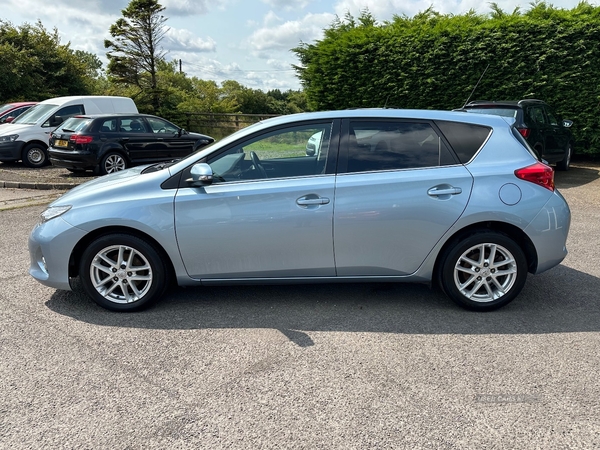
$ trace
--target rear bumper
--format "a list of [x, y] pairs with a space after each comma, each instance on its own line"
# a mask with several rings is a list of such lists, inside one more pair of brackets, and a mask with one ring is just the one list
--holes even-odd
[[545, 271], [559, 264], [567, 256], [566, 242], [570, 226], [571, 218], [571, 214], [568, 205], [560, 193], [556, 191], [530, 224], [524, 230], [532, 241], [536, 249], [538, 256], [538, 263], [535, 273], [537, 274]]
[[93, 169], [98, 165], [97, 156], [89, 152], [73, 151], [68, 152], [57, 150], [54, 148], [49, 148], [49, 160], [53, 166], [64, 168], [83, 169]]

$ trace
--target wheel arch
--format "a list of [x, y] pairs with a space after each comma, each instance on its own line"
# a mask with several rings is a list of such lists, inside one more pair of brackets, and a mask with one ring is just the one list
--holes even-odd
[[98, 163], [100, 164], [105, 156], [110, 153], [117, 153], [121, 155], [128, 163], [132, 163], [127, 152], [121, 145], [113, 143], [107, 143], [101, 147], [98, 153]]
[[79, 275], [79, 265], [85, 248], [98, 238], [112, 234], [124, 234], [139, 238], [144, 240], [154, 248], [165, 262], [167, 267], [169, 278], [172, 283], [175, 279], [175, 271], [173, 263], [168, 254], [156, 239], [146, 233], [132, 228], [121, 226], [112, 226], [110, 227], [100, 228], [93, 231], [84, 236], [74, 247], [69, 259], [69, 277], [75, 277]]
[[48, 143], [45, 142], [39, 139], [34, 139], [24, 142], [22, 149], [24, 149], [28, 147], [33, 144], [38, 144], [45, 149], [48, 149]]
[[489, 231], [493, 231], [501, 233], [513, 239], [522, 249], [527, 260], [528, 272], [534, 273], [537, 268], [538, 262], [538, 256], [534, 244], [524, 231], [514, 225], [502, 222], [494, 221], [486, 221], [472, 224], [454, 233], [443, 245], [437, 255], [436, 260], [434, 265], [433, 278], [438, 285], [441, 286], [441, 261], [447, 250], [454, 245], [469, 236], [478, 232]]

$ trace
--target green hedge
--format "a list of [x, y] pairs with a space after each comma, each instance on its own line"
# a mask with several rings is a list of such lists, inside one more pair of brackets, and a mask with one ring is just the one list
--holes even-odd
[[578, 153], [600, 154], [600, 124], [598, 118], [600, 87], [598, 77], [600, 66], [600, 9], [583, 2], [571, 10], [556, 9], [544, 3], [537, 3], [528, 12], [507, 14], [496, 8], [489, 17], [471, 13], [460, 15], [442, 15], [430, 9], [411, 18], [397, 16], [391, 21], [378, 25], [368, 11], [356, 20], [350, 16], [336, 22], [326, 30], [322, 40], [293, 49], [302, 63], [297, 68], [310, 108], [317, 110], [391, 106], [403, 108], [450, 109], [462, 107], [488, 63], [489, 68], [471, 99], [502, 100], [528, 98], [542, 99], [554, 106], [561, 116], [573, 120]]

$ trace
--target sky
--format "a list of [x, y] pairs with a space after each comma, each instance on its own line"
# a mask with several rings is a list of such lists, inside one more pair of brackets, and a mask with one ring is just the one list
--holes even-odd
[[[161, 44], [167, 52], [166, 60], [181, 60], [182, 69], [187, 75], [218, 82], [235, 80], [247, 87], [264, 90], [279, 89], [283, 91], [290, 89], [299, 90], [301, 86], [292, 65], [299, 62], [291, 49], [302, 43], [312, 43], [322, 38], [323, 29], [328, 28], [337, 17], [343, 18], [348, 12], [357, 18], [366, 7], [378, 21], [390, 20], [396, 15], [412, 16], [430, 7], [441, 13], [461, 14], [472, 9], [481, 14], [489, 13], [489, 3], [476, 0], [158, 0], [165, 10], [167, 32]], [[2, 0], [1, 19], [17, 26], [27, 23], [34, 24], [39, 20], [48, 31], [58, 30], [62, 44], [70, 43], [71, 49], [95, 53], [106, 63], [104, 40], [110, 38], [109, 27], [122, 16], [121, 11], [129, 4], [129, 0]], [[496, 0], [497, 4], [505, 11], [511, 12], [518, 6], [523, 12], [530, 8], [530, 0]], [[559, 8], [572, 9], [580, 0], [557, 0], [546, 2]]]

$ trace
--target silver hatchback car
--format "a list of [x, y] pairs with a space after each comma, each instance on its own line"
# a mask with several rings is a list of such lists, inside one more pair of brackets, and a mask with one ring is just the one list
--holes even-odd
[[159, 299], [173, 280], [182, 285], [249, 284], [362, 281], [373, 282], [417, 282], [438, 284], [453, 301], [469, 309], [481, 311], [496, 309], [512, 301], [523, 288], [528, 272], [538, 274], [559, 264], [567, 254], [565, 245], [570, 225], [570, 208], [554, 186], [554, 170], [541, 162], [511, 123], [502, 117], [442, 111], [371, 109], [297, 114], [275, 118], [248, 127], [184, 159], [175, 162], [135, 168], [99, 178], [71, 190], [48, 207], [29, 237], [30, 275], [47, 286], [69, 291], [73, 279], [78, 276], [87, 294], [102, 307], [117, 311], [139, 310]]

